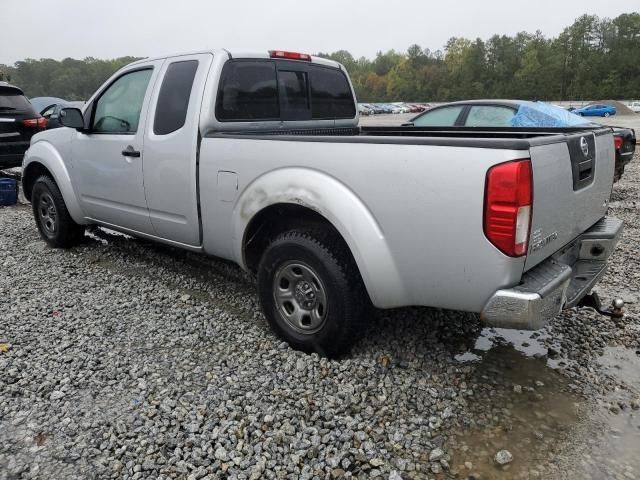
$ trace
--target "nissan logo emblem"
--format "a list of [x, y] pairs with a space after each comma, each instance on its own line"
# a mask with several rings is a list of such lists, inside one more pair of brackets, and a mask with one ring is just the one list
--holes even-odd
[[580, 142], [580, 147], [585, 157], [588, 156], [589, 152], [589, 146], [586, 138], [585, 137], [581, 137]]

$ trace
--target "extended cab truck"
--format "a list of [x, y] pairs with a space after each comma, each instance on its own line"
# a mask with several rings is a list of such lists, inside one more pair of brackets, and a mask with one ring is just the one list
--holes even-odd
[[276, 332], [297, 348], [332, 356], [345, 352], [357, 338], [364, 309], [371, 303], [380, 308], [420, 305], [477, 312], [488, 325], [537, 330], [564, 308], [576, 306], [602, 275], [623, 227], [619, 220], [606, 217], [614, 169], [612, 130], [599, 127], [545, 131], [412, 128], [358, 128], [357, 103], [343, 66], [325, 59], [278, 51], [247, 55], [220, 50], [137, 61], [116, 73], [89, 100], [83, 110], [63, 109], [63, 128], [36, 134], [24, 160], [23, 186], [43, 238], [54, 247], [70, 247], [82, 237], [86, 225], [100, 225], [195, 252], [226, 258], [257, 274], [258, 293], [266, 317]]

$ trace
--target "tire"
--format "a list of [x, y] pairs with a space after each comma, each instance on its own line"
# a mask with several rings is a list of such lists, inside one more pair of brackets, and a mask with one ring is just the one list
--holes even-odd
[[263, 311], [273, 331], [293, 348], [309, 353], [314, 352], [327, 357], [338, 357], [349, 352], [361, 335], [361, 320], [369, 300], [356, 264], [343, 240], [334, 234], [319, 230], [294, 230], [283, 233], [276, 237], [265, 250], [258, 267], [258, 293]]
[[44, 175], [35, 180], [31, 195], [33, 213], [37, 227], [43, 239], [53, 248], [69, 248], [80, 243], [84, 236], [85, 227], [75, 223], [69, 214], [60, 191], [55, 182], [51, 177]]
[[623, 166], [624, 167], [619, 167], [615, 169], [613, 183], [617, 183], [620, 180], [624, 173], [625, 167]]
[[610, 113], [609, 112], [605, 112], [604, 115], [604, 117], [609, 117], [610, 115]]

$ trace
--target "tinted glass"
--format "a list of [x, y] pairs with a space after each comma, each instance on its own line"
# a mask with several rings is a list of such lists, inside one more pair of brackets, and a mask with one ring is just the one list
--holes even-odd
[[48, 107], [45, 111], [41, 112], [41, 115], [46, 118], [48, 118], [52, 115], [53, 115], [57, 106], [55, 105], [51, 105], [53, 106]]
[[137, 131], [141, 111], [150, 77], [152, 73], [152, 69], [145, 69], [126, 74], [119, 78], [101, 95], [96, 104], [92, 129], [96, 133], [133, 133]]
[[194, 60], [171, 63], [167, 69], [163, 81], [158, 98], [154, 122], [154, 134], [159, 135], [164, 135], [175, 131], [181, 128], [185, 123], [191, 91], [194, 79], [198, 66], [198, 61]]
[[512, 109], [508, 107], [498, 106], [487, 106], [472, 106], [467, 117], [466, 126], [473, 127], [512, 127], [511, 121], [516, 112]]
[[430, 111], [415, 119], [413, 122], [415, 126], [454, 126], [459, 115], [464, 107], [462, 106], [453, 106], [451, 107], [437, 108]]
[[312, 118], [317, 119], [352, 118], [355, 116], [355, 103], [346, 77], [340, 70], [318, 67], [310, 67]]
[[278, 102], [275, 63], [267, 61], [254, 62], [250, 61], [231, 61], [226, 63], [221, 76], [216, 107], [216, 117], [222, 121], [241, 121], [274, 120], [279, 119], [280, 114]]
[[307, 73], [300, 71], [288, 71], [278, 70], [278, 80], [280, 88], [282, 108], [288, 113], [298, 114], [309, 112], [309, 99]]
[[14, 92], [10, 90], [0, 90], [0, 111], [6, 112], [10, 111], [35, 113], [32, 106], [28, 100], [21, 94]]

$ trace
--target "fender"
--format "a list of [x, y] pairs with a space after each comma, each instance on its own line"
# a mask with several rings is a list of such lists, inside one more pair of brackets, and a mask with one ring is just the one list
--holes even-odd
[[38, 163], [45, 167], [51, 174], [61, 192], [68, 211], [75, 222], [79, 224], [87, 224], [84, 214], [73, 189], [70, 176], [66, 165], [62, 157], [58, 151], [50, 142], [43, 140], [39, 140], [32, 144], [25, 155], [23, 163], [23, 172], [25, 172], [23, 180], [23, 185], [27, 182], [30, 175], [30, 165]]
[[247, 186], [238, 198], [233, 210], [233, 254], [236, 261], [246, 269], [246, 265], [243, 253], [243, 241], [246, 228], [253, 217], [263, 209], [277, 203], [291, 203], [306, 207], [320, 214], [334, 226], [346, 242], [356, 262], [372, 302], [376, 307], [385, 308], [406, 304], [408, 300], [399, 272], [384, 235], [373, 215], [356, 195], [342, 183], [325, 173], [312, 169], [295, 167], [278, 169], [265, 174]]

